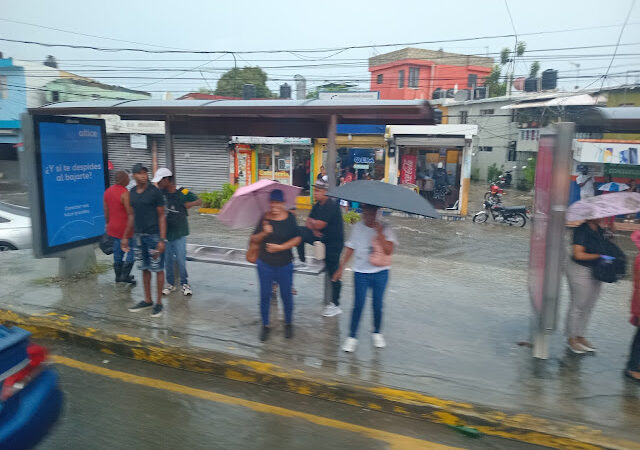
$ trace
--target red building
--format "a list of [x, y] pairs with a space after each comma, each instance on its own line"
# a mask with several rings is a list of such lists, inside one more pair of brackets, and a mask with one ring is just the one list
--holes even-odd
[[435, 90], [464, 89], [483, 85], [483, 79], [491, 73], [494, 62], [492, 58], [466, 55], [414, 48], [406, 48], [400, 50], [376, 56], [369, 59], [369, 70], [371, 74], [371, 85], [370, 90], [380, 92], [380, 99], [413, 100], [411, 99], [431, 99]]

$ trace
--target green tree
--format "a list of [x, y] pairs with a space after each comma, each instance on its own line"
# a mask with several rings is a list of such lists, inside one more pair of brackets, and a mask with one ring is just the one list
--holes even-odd
[[489, 97], [497, 97], [506, 95], [507, 86], [506, 82], [501, 79], [502, 68], [499, 64], [495, 64], [490, 75], [484, 79], [484, 86], [488, 89]]
[[538, 61], [534, 61], [531, 65], [530, 70], [530, 72], [529, 76], [533, 78], [537, 77], [538, 73], [540, 69], [540, 64]]
[[507, 64], [510, 60], [511, 51], [510, 49], [505, 47], [501, 50], [500, 57], [500, 65], [503, 66]]
[[330, 83], [321, 85], [314, 89], [308, 92], [306, 98], [309, 99], [317, 99], [320, 92], [347, 92], [356, 87], [356, 84], [346, 83]]
[[519, 41], [516, 47], [516, 54], [517, 56], [521, 56], [525, 53], [526, 49], [526, 42], [522, 41]]
[[252, 84], [256, 86], [256, 98], [272, 98], [273, 94], [269, 89], [266, 84], [268, 78], [266, 73], [259, 67], [244, 67], [242, 68], [235, 68], [224, 73], [218, 81], [215, 92], [216, 95], [235, 97], [242, 97], [244, 84]]

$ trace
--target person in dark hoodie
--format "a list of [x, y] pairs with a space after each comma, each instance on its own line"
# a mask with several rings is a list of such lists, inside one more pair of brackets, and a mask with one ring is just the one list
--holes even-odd
[[[632, 342], [629, 359], [625, 371], [625, 376], [634, 381], [640, 384], [640, 252], [635, 259], [634, 268], [633, 291], [631, 303], [631, 314], [630, 323], [637, 327], [635, 336]], [[631, 235], [631, 239], [640, 251], [640, 231], [634, 231]]]

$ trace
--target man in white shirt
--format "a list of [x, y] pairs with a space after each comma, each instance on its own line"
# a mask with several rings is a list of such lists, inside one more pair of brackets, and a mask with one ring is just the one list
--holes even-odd
[[595, 196], [594, 185], [593, 176], [588, 174], [589, 170], [588, 167], [584, 165], [579, 165], [578, 169], [580, 173], [577, 178], [576, 181], [580, 188], [580, 198], [584, 199]]

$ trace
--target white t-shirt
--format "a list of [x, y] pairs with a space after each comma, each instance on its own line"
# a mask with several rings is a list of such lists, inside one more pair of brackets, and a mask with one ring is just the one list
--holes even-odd
[[580, 189], [580, 198], [583, 199], [595, 196], [593, 177], [589, 175], [580, 174], [575, 181], [579, 184], [586, 183]]
[[[369, 256], [372, 249], [372, 242], [377, 233], [376, 229], [368, 227], [362, 222], [358, 222], [354, 227], [350, 236], [345, 246], [354, 250], [354, 261], [352, 268], [354, 272], [367, 273], [374, 273], [390, 269], [390, 265], [385, 267], [372, 265], [369, 261]], [[386, 240], [392, 242], [397, 246], [397, 239], [395, 233], [389, 225], [383, 223], [383, 232]]]

